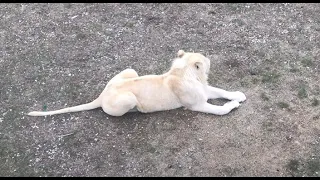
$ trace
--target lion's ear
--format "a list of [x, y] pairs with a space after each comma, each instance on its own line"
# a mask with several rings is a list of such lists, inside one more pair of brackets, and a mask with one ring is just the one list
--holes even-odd
[[194, 65], [197, 70], [201, 68], [199, 67], [202, 67], [202, 63], [200, 62], [195, 62]]
[[180, 59], [185, 53], [183, 50], [179, 50], [177, 54]]

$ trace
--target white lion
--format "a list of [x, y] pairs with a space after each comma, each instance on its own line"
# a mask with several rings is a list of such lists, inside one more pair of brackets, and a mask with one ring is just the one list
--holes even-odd
[[[246, 97], [243, 93], [238, 91], [232, 92], [213, 87], [207, 84], [207, 80], [210, 67], [210, 60], [204, 56], [198, 53], [185, 52], [179, 49], [178, 56], [174, 61], [169, 71], [161, 75], [151, 75], [139, 76], [135, 70], [131, 69], [126, 69], [118, 74], [110, 80], [98, 98], [89, 103], [53, 111], [44, 112], [34, 111], [29, 113], [30, 116], [42, 116], [81, 111], [93, 109], [101, 107], [105, 113], [114, 116], [121, 116], [127, 112], [138, 111], [145, 113], [168, 110], [183, 107], [191, 110], [218, 115], [224, 115], [228, 113], [233, 109], [239, 107], [241, 102], [245, 101]], [[222, 106], [213, 105], [208, 103], [207, 99], [223, 98], [231, 100]]]

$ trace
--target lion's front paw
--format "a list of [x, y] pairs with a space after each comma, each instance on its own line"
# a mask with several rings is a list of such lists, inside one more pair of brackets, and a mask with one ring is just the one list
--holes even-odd
[[234, 92], [234, 96], [233, 100], [235, 100], [239, 102], [242, 102], [246, 100], [246, 98], [245, 94], [239, 91], [235, 91], [237, 92]]
[[231, 101], [226, 103], [224, 106], [230, 107], [232, 109], [237, 108], [241, 105], [240, 104], [238, 101], [234, 100]]

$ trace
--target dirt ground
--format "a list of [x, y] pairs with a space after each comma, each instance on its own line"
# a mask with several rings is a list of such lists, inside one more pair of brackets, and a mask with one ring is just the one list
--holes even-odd
[[[314, 4], [0, 4], [0, 104], [0, 176], [319, 176], [320, 170], [320, 85], [320, 4]], [[126, 114], [122, 117], [112, 117], [104, 113], [102, 109], [44, 117], [27, 117], [27, 113], [34, 110], [53, 110], [89, 102], [98, 96], [110, 78], [125, 68], [134, 68], [140, 75], [153, 74], [160, 74], [168, 70], [171, 62], [180, 48], [186, 51], [201, 52], [211, 58], [211, 73], [208, 80], [211, 85], [231, 91], [239, 90], [246, 94], [247, 100], [239, 108], [224, 116], [217, 116], [180, 109], [149, 114], [135, 113]], [[213, 100], [213, 104], [223, 104], [224, 100]]]

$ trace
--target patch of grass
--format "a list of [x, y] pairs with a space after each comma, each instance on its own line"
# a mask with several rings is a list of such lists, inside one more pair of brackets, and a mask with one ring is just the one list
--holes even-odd
[[310, 157], [304, 162], [299, 162], [299, 160], [295, 159], [291, 159], [287, 164], [286, 166], [285, 166], [288, 172], [293, 176], [313, 176], [317, 177], [320, 175], [318, 175], [320, 171], [320, 161], [319, 157]]
[[288, 70], [293, 73], [299, 72], [299, 69], [297, 68], [292, 68]]
[[312, 103], [311, 105], [314, 106], [318, 106], [319, 104], [319, 100], [315, 98], [313, 98]]
[[239, 26], [241, 26], [245, 25], [245, 22], [240, 19], [234, 19], [231, 21], [234, 25], [235, 24]]
[[213, 10], [211, 10], [207, 12], [209, 13], [207, 14], [211, 15], [215, 15], [217, 13]]
[[42, 111], [47, 111], [47, 105], [45, 104], [44, 103]]
[[275, 72], [267, 72], [262, 75], [262, 80], [260, 80], [264, 83], [273, 83], [277, 82], [280, 76], [281, 75]]
[[[268, 58], [266, 58], [265, 61], [267, 64], [275, 64], [275, 63], [274, 59]], [[269, 68], [268, 66], [267, 68]]]
[[258, 73], [258, 71], [254, 69], [250, 69], [249, 71], [250, 75], [257, 75]]
[[288, 109], [289, 108], [289, 104], [284, 102], [279, 102], [277, 103], [278, 107], [279, 107], [283, 109]]
[[308, 175], [311, 176], [315, 175], [320, 172], [320, 162], [318, 158], [314, 159], [311, 159], [307, 161]]
[[242, 87], [248, 87], [249, 85], [250, 84], [246, 81], [241, 81], [240, 83]]
[[154, 153], [156, 152], [156, 148], [154, 147], [150, 144], [149, 144], [145, 147], [147, 151], [147, 152]]
[[301, 61], [302, 65], [305, 67], [309, 67], [313, 66], [313, 61], [311, 57], [309, 56], [304, 57]]
[[274, 127], [273, 128], [273, 123], [269, 121], [265, 122], [263, 122], [262, 126], [268, 131], [273, 131]]
[[252, 81], [253, 84], [257, 84], [259, 81], [259, 79], [257, 78], [253, 78]]
[[309, 97], [308, 96], [307, 91], [305, 87], [306, 86], [300, 86], [298, 92], [298, 97], [301, 99]]
[[301, 170], [299, 169], [300, 165], [300, 162], [299, 161], [295, 159], [291, 159], [287, 164], [286, 167], [287, 171], [289, 171], [292, 176], [300, 176], [301, 172], [300, 172]]
[[125, 22], [125, 26], [129, 28], [133, 28], [134, 26], [134, 22], [130, 21], [126, 23]]
[[238, 10], [239, 6], [239, 4], [235, 3], [228, 3], [227, 6], [227, 8], [231, 9], [230, 10], [234, 11]]
[[287, 165], [288, 170], [292, 171], [293, 172], [297, 172], [299, 167], [299, 161], [295, 159], [292, 159], [292, 161], [291, 159]]
[[228, 167], [223, 168], [221, 171], [227, 176], [229, 176], [227, 177], [238, 175], [236, 174], [240, 172], [241, 171], [237, 168], [233, 168], [228, 166]]
[[227, 67], [231, 68], [235, 67], [239, 67], [241, 64], [238, 60], [234, 59], [231, 59], [224, 62], [224, 63]]
[[260, 96], [264, 101], [268, 101], [269, 99], [269, 98], [265, 93], [261, 93]]
[[320, 95], [320, 86], [319, 85], [315, 85], [314, 91], [313, 94], [316, 95]]

